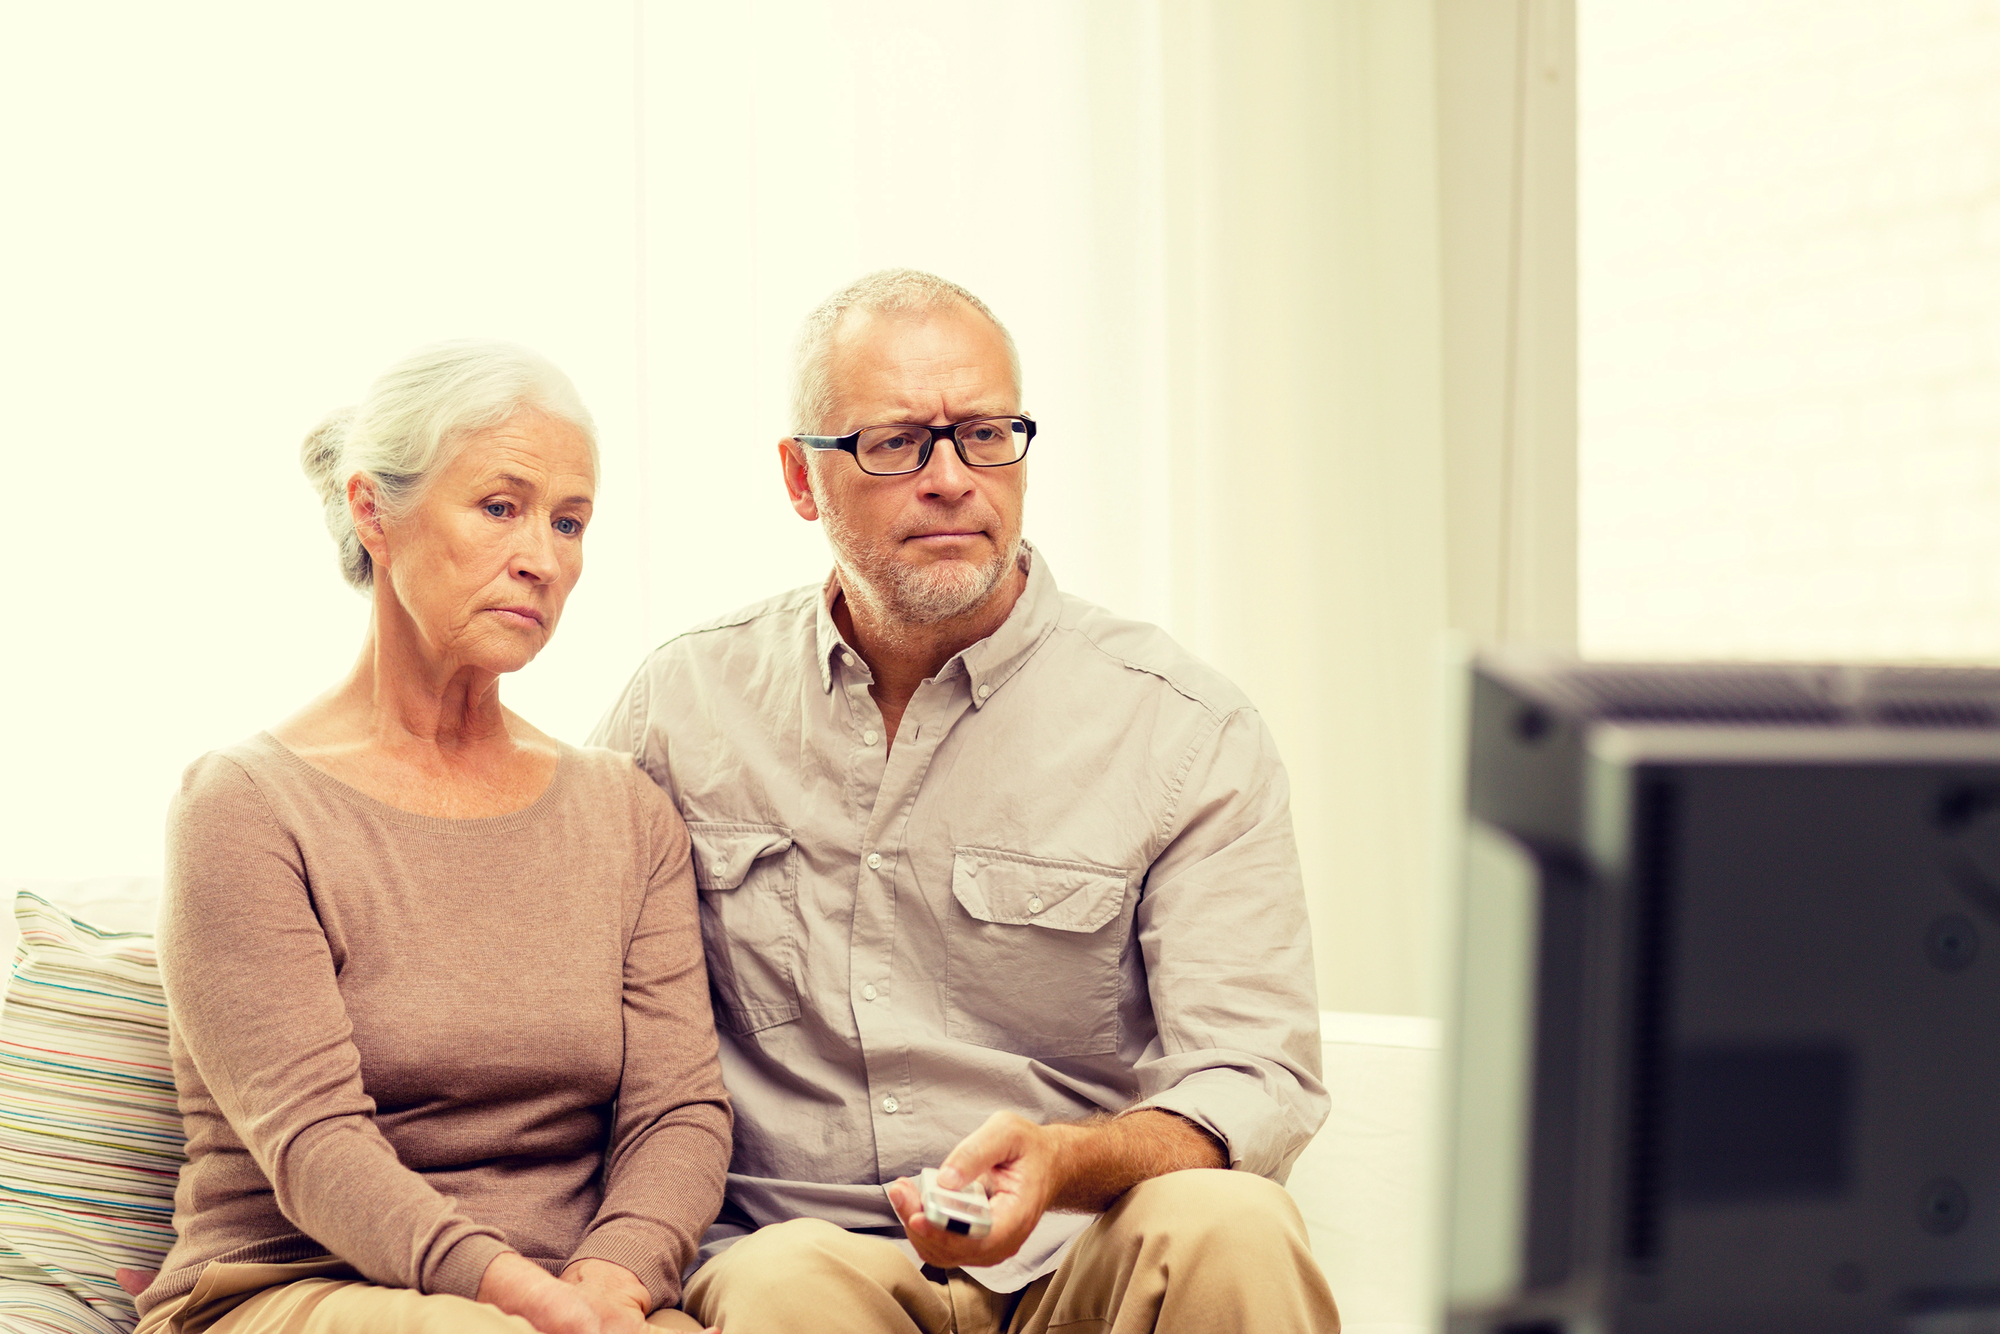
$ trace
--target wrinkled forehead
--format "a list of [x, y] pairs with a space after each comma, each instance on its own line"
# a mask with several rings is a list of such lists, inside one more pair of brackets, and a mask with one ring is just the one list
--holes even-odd
[[500, 479], [519, 489], [581, 491], [585, 500], [595, 491], [598, 458], [590, 440], [575, 424], [532, 407], [524, 407], [499, 423], [467, 432], [452, 444], [453, 452], [442, 475], [475, 487]]
[[961, 301], [940, 307], [921, 311], [848, 310], [831, 334], [829, 366], [835, 412], [845, 429], [887, 421], [942, 421], [1021, 410], [1012, 357], [1004, 336], [992, 321]]

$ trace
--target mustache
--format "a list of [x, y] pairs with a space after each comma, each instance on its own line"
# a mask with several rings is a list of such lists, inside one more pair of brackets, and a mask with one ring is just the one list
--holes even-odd
[[933, 517], [911, 524], [897, 531], [895, 535], [898, 539], [944, 533], [994, 532], [998, 526], [998, 515], [981, 507], [970, 507], [958, 514]]

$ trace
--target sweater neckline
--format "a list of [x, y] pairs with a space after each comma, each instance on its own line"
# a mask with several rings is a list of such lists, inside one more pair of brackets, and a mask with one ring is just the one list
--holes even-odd
[[254, 738], [269, 754], [314, 785], [375, 816], [413, 829], [446, 834], [484, 834], [509, 832], [531, 824], [558, 801], [560, 792], [566, 787], [575, 766], [576, 748], [558, 739], [557, 767], [541, 793], [525, 807], [498, 815], [462, 818], [429, 816], [396, 807], [353, 787], [309, 762], [266, 730]]

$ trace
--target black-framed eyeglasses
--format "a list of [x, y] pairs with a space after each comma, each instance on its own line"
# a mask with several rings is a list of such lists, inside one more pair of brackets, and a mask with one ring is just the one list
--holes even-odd
[[1036, 432], [1036, 421], [1026, 416], [981, 417], [943, 426], [900, 424], [870, 426], [840, 437], [805, 435], [793, 436], [803, 446], [818, 450], [838, 450], [850, 453], [864, 472], [874, 475], [899, 475], [919, 472], [927, 465], [938, 438], [950, 438], [960, 459], [969, 467], [992, 468], [1012, 465], [1023, 460]]

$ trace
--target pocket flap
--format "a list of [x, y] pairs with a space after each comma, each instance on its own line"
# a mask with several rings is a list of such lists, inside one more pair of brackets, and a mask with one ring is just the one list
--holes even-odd
[[1129, 882], [1125, 872], [1084, 863], [1027, 857], [1021, 854], [971, 847], [955, 848], [952, 887], [955, 896], [968, 913], [980, 921], [1012, 925], [1033, 925], [1066, 932], [1094, 932], [1118, 915]]
[[736, 890], [759, 859], [781, 853], [790, 848], [793, 842], [791, 831], [783, 826], [741, 823], [691, 822], [688, 827], [693, 847], [694, 870], [698, 888], [704, 891]]

